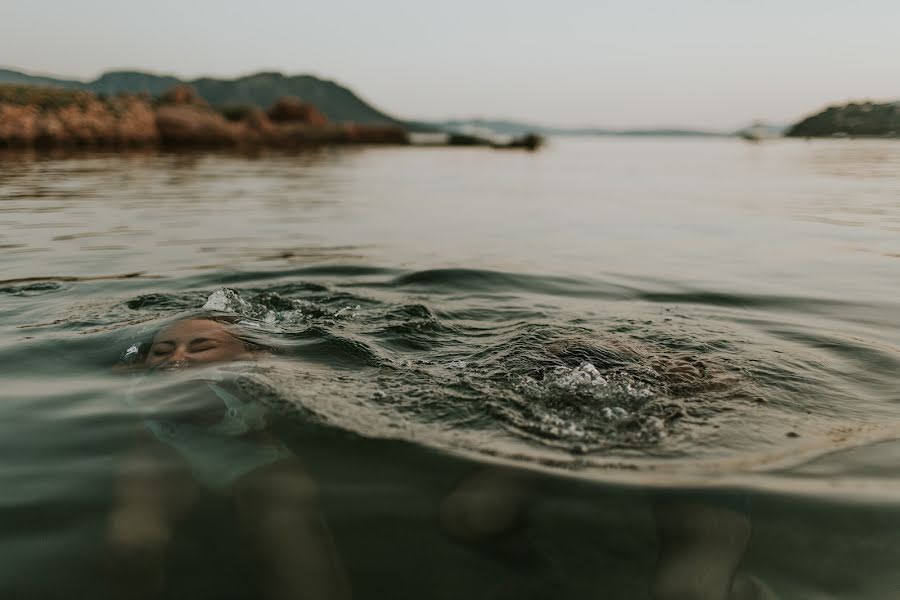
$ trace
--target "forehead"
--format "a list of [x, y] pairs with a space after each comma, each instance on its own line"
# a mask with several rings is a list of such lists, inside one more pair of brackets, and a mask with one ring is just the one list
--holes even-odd
[[214, 321], [202, 319], [191, 319], [177, 322], [165, 328], [154, 337], [153, 342], [173, 341], [200, 337], [218, 339], [233, 339], [233, 335], [230, 330], [227, 324], [221, 323]]

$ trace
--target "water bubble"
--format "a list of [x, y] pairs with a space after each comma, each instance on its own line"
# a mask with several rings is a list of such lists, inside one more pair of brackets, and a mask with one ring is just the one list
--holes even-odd
[[626, 419], [629, 415], [629, 413], [621, 407], [616, 406], [614, 407], [603, 407], [601, 413], [605, 419], [612, 421], [617, 421]]
[[251, 305], [241, 297], [235, 290], [227, 288], [223, 288], [212, 293], [208, 298], [202, 309], [206, 310], [224, 312], [232, 312], [240, 314], [245, 314], [252, 309]]
[[561, 368], [557, 369], [555, 376], [552, 380], [553, 385], [562, 388], [574, 388], [574, 387], [595, 385], [602, 386], [607, 385], [607, 381], [593, 364], [588, 362], [582, 362], [579, 366], [573, 369]]

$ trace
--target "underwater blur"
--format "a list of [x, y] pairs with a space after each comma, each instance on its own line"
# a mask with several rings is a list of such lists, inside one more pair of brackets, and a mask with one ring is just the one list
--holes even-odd
[[[540, 153], [504, 154], [481, 148], [330, 148], [298, 153], [0, 154], [0, 370], [3, 374], [0, 581], [3, 598], [115, 597], [109, 522], [121, 500], [123, 461], [140, 435], [164, 443], [198, 483], [192, 509], [165, 536], [165, 555], [153, 565], [157, 596], [171, 598], [279, 597], [280, 572], [250, 547], [284, 547], [283, 557], [329, 556], [303, 565], [308, 597], [407, 598], [900, 598], [900, 342], [897, 284], [900, 267], [900, 147], [890, 140], [777, 141], [750, 146], [728, 139], [612, 139], [554, 140]], [[241, 478], [283, 460], [303, 466], [277, 480], [317, 490], [291, 544], [274, 535], [248, 543]], [[168, 325], [227, 314], [222, 330], [244, 342], [254, 358], [172, 373], [148, 373], [141, 363]], [[211, 405], [231, 414], [215, 430], [186, 421], [207, 416]], [[266, 426], [248, 409], [249, 405], [264, 407]]]

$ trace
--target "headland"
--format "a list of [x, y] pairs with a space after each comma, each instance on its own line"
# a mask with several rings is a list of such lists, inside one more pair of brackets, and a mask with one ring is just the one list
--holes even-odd
[[230, 147], [253, 146], [286, 148], [326, 144], [409, 144], [409, 136], [402, 126], [390, 124], [333, 123], [314, 106], [294, 97], [281, 98], [265, 111], [251, 105], [228, 106], [218, 109], [212, 107], [189, 86], [177, 85], [157, 98], [144, 94], [123, 93], [107, 96], [83, 90], [35, 86], [0, 85], [0, 147], [66, 148], [71, 147]]

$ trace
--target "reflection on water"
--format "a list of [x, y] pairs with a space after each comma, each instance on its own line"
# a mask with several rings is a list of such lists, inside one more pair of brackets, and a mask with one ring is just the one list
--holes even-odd
[[805, 156], [818, 174], [839, 177], [866, 179], [880, 178], [895, 179], [900, 165], [900, 157], [890, 143], [855, 143], [849, 140], [821, 140], [814, 143], [814, 149]]
[[[2, 154], [0, 167], [0, 362], [5, 386], [0, 435], [4, 445], [0, 588], [4, 598], [109, 597], [119, 580], [130, 598], [159, 588], [163, 597], [244, 598], [301, 588], [306, 597], [354, 597], [887, 598], [897, 596], [897, 441], [900, 436], [896, 286], [900, 205], [900, 148], [890, 141], [780, 142], [750, 146], [727, 140], [609, 140], [560, 141], [539, 154], [507, 154], [478, 149], [330, 149], [298, 154]], [[259, 346], [276, 349], [231, 384], [221, 379], [194, 396], [163, 377], [152, 393], [178, 409], [161, 421], [219, 415], [229, 406], [214, 387], [269, 408], [274, 418], [265, 432], [294, 469], [267, 475], [248, 488], [209, 485], [181, 450], [151, 435], [178, 467], [154, 481], [149, 460], [127, 461], [149, 417], [129, 404], [132, 376], [110, 372], [124, 350], [149, 340], [163, 325], [205, 307], [239, 315]], [[202, 455], [230, 471], [260, 449], [239, 434]]]

